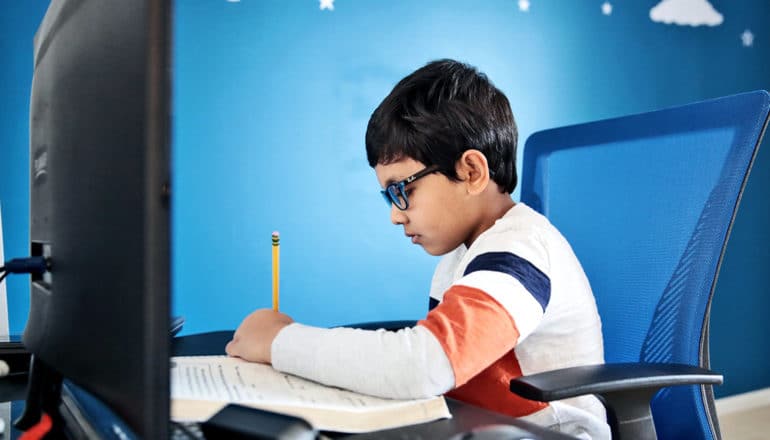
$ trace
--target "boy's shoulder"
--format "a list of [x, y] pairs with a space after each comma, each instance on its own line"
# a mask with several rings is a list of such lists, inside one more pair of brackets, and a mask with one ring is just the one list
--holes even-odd
[[[566, 252], [571, 252], [566, 241], [546, 217], [522, 203], [517, 203], [499, 219], [488, 230], [481, 234], [469, 249], [462, 245], [442, 258], [437, 265], [434, 275], [431, 296], [439, 300], [448, 286], [464, 276], [469, 265], [476, 259], [491, 261], [496, 265], [517, 264], [525, 261], [550, 277], [553, 271], [568, 271], [573, 269], [566, 264], [552, 267], [552, 261], [562, 261]], [[505, 258], [511, 255], [515, 258]]]
[[439, 262], [439, 268], [457, 266], [481, 254], [491, 252], [514, 252], [522, 251], [528, 255], [536, 249], [547, 254], [552, 238], [563, 239], [560, 234], [547, 218], [523, 203], [519, 202], [511, 208], [488, 229], [481, 234], [469, 249], [462, 244], [457, 248], [444, 255]]
[[460, 266], [465, 266], [476, 258], [486, 254], [512, 254], [533, 264], [543, 272], [548, 272], [553, 252], [560, 253], [558, 249], [562, 247], [563, 239], [556, 229], [547, 218], [523, 203], [517, 203], [499, 219], [486, 231], [480, 235], [471, 247], [467, 251], [460, 262]]

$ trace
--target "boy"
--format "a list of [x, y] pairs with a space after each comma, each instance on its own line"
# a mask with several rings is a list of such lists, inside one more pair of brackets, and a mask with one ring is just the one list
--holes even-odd
[[593, 395], [548, 404], [524, 400], [507, 390], [512, 377], [565, 367], [603, 362], [601, 326], [590, 286], [568, 243], [546, 219], [523, 204], [515, 204], [510, 196], [517, 183], [515, 166], [517, 130], [507, 98], [473, 67], [449, 59], [427, 64], [399, 82], [371, 116], [366, 135], [367, 154], [390, 208], [391, 222], [404, 228], [405, 235], [432, 255], [445, 255], [438, 265], [431, 285], [431, 311], [416, 326], [395, 332], [343, 328], [325, 329], [299, 325], [286, 315], [270, 310], [258, 310], [245, 319], [226, 348], [227, 354], [251, 361], [271, 363], [276, 369], [338, 387], [389, 398], [417, 398], [441, 394], [585, 438], [610, 438], [603, 407]]

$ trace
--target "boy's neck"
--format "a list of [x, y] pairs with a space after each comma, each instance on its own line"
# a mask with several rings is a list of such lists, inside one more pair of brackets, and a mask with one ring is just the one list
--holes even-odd
[[484, 232], [493, 226], [497, 220], [503, 217], [515, 204], [508, 193], [497, 193], [487, 202], [484, 205], [485, 209], [481, 215], [480, 220], [474, 232], [464, 244], [465, 244], [468, 249], [476, 239]]

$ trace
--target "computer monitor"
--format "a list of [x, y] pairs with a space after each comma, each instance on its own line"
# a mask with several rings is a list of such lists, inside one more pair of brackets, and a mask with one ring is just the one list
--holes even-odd
[[51, 271], [32, 278], [30, 313], [22, 339], [33, 356], [27, 405], [31, 409], [56, 404], [62, 378], [72, 382], [101, 399], [143, 438], [165, 438], [168, 434], [169, 404], [170, 222], [170, 0], [52, 0], [34, 38], [34, 69], [30, 107], [30, 142], [31, 254], [51, 257]]

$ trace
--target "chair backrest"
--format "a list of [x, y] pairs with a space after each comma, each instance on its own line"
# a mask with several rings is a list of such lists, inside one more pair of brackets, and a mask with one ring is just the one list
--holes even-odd
[[[679, 363], [708, 367], [708, 323], [709, 309], [723, 252], [745, 183], [768, 119], [769, 94], [762, 90], [653, 112], [538, 132], [528, 138], [524, 151], [521, 200], [549, 218], [571, 243], [591, 282], [601, 316], [607, 362], [656, 362]], [[719, 438], [710, 388], [694, 386], [664, 388], [653, 400], [652, 409], [659, 438]]]

